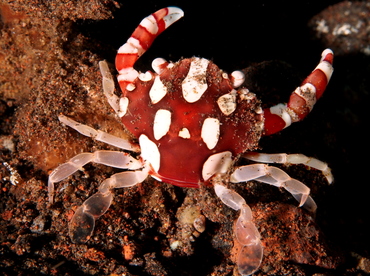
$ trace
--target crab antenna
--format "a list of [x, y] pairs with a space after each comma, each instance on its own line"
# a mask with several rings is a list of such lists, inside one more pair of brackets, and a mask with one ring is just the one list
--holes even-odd
[[316, 68], [313, 71], [291, 95], [288, 104], [278, 104], [269, 108], [264, 109], [265, 124], [264, 135], [270, 135], [280, 131], [290, 125], [291, 123], [301, 121], [309, 114], [317, 100], [321, 97], [330, 79], [333, 72], [333, 63], [334, 55], [332, 50], [327, 49], [322, 52], [322, 57], [320, 62]]
[[118, 80], [122, 91], [125, 91], [128, 84], [132, 83], [134, 79], [138, 76], [138, 72], [133, 67], [138, 58], [150, 47], [156, 37], [171, 25], [184, 16], [184, 12], [180, 8], [174, 7], [167, 7], [156, 12], [143, 19], [126, 43], [119, 48], [115, 63], [116, 63], [116, 68], [119, 73]]

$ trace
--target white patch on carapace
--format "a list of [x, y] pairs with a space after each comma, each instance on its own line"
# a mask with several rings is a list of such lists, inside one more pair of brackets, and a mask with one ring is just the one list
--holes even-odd
[[152, 61], [152, 67], [154, 71], [158, 74], [159, 74], [167, 67], [168, 63], [165, 59], [161, 58], [157, 58]]
[[179, 131], [178, 136], [185, 139], [189, 139], [191, 136], [189, 130], [187, 128], [183, 128]]
[[231, 73], [230, 78], [232, 82], [234, 88], [236, 88], [240, 86], [244, 83], [245, 79], [245, 74], [241, 71], [235, 71]]
[[232, 155], [230, 151], [224, 151], [226, 152], [222, 152], [215, 154], [211, 155], [206, 161], [203, 166], [202, 172], [202, 176], [205, 181], [206, 181], [215, 174], [219, 173], [221, 174], [225, 174], [228, 170], [232, 162], [232, 158], [231, 160]]
[[247, 88], [241, 88], [243, 89], [239, 89], [238, 92], [239, 96], [241, 100], [245, 100], [248, 101], [255, 98], [255, 94], [250, 92]]
[[270, 110], [271, 113], [277, 115], [283, 119], [285, 123], [284, 129], [285, 128], [291, 125], [292, 121], [292, 119], [290, 115], [287, 111], [287, 107], [286, 104], [278, 104], [276, 105], [271, 107]]
[[142, 134], [139, 138], [139, 143], [141, 150], [141, 157], [146, 161], [150, 163], [155, 172], [159, 172], [158, 171], [160, 167], [160, 155], [159, 150], [156, 144], [147, 137], [146, 135]]
[[163, 109], [159, 109], [156, 113], [155, 115], [153, 128], [154, 134], [155, 139], [157, 140], [161, 139], [164, 135], [166, 135], [169, 130], [171, 123], [171, 112], [167, 110]]
[[220, 123], [218, 119], [214, 118], [208, 118], [204, 120], [201, 131], [201, 136], [204, 142], [210, 150], [214, 148], [216, 145], [219, 139], [220, 131]]
[[[256, 122], [254, 127], [257, 132], [263, 131], [264, 127], [264, 121], [261, 120], [261, 121]], [[256, 113], [258, 114], [257, 111]], [[261, 111], [262, 113], [262, 110]]]
[[306, 105], [311, 111], [316, 101], [316, 89], [314, 85], [310, 83], [307, 83], [300, 87], [297, 87], [295, 91], [293, 92], [302, 98], [306, 101]]
[[118, 115], [119, 117], [123, 117], [127, 112], [129, 101], [130, 100], [126, 97], [122, 97], [121, 99], [120, 97], [119, 104], [119, 110]]
[[257, 106], [259, 107], [256, 107], [254, 111], [255, 111], [256, 114], [262, 114], [263, 112], [263, 110], [261, 106]]
[[155, 104], [159, 102], [167, 93], [167, 88], [163, 83], [160, 78], [160, 76], [156, 76], [154, 80], [154, 82], [149, 92], [149, 95], [152, 103]]
[[151, 73], [149, 72], [145, 72], [147, 73], [140, 73], [138, 77], [141, 81], [146, 82], [150, 81], [151, 79], [152, 81], [152, 77], [153, 77]]
[[136, 86], [134, 85], [136, 84], [131, 83], [127, 84], [126, 89], [126, 90], [131, 92], [135, 90]]
[[191, 63], [189, 71], [182, 83], [182, 90], [184, 99], [189, 103], [193, 103], [199, 100], [208, 87], [206, 79], [206, 74], [209, 62], [209, 60], [202, 58], [194, 58]]
[[222, 113], [227, 116], [231, 114], [235, 111], [237, 105], [236, 102], [236, 90], [232, 90], [231, 92], [223, 95], [218, 98], [217, 103]]

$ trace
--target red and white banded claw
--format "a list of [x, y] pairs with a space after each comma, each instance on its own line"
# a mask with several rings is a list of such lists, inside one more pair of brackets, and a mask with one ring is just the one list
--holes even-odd
[[116, 63], [116, 68], [119, 73], [118, 80], [122, 91], [125, 91], [127, 85], [133, 82], [139, 74], [133, 67], [138, 58], [149, 48], [157, 36], [174, 23], [184, 16], [184, 12], [180, 8], [174, 7], [167, 7], [156, 12], [143, 19], [126, 43], [119, 48], [115, 63]]
[[291, 123], [300, 121], [306, 117], [309, 114], [317, 100], [321, 97], [324, 92], [333, 72], [333, 63], [334, 55], [332, 50], [327, 49], [322, 52], [322, 56], [319, 64], [313, 71], [291, 95], [287, 104], [278, 104], [269, 108], [264, 109], [265, 124], [264, 135], [270, 135], [276, 133], [289, 126]]

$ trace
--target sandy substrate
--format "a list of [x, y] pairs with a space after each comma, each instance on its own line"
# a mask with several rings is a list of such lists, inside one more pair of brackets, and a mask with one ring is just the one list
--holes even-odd
[[[260, 143], [262, 152], [302, 153], [328, 162], [336, 180], [330, 187], [319, 172], [300, 166], [282, 167], [292, 176], [307, 184], [319, 207], [315, 216], [297, 207], [295, 200], [283, 190], [254, 182], [230, 186], [243, 195], [251, 208], [264, 245], [264, 259], [257, 275], [364, 275], [370, 272], [369, 206], [367, 202], [367, 169], [365, 157], [369, 154], [367, 131], [370, 82], [369, 5], [363, 2], [310, 1], [306, 2], [249, 4], [238, 1], [221, 7], [214, 4], [205, 9], [183, 1], [159, 1], [153, 6], [111, 0], [73, 1], [63, 4], [58, 1], [12, 1], [2, 0], [0, 7], [0, 272], [6, 275], [236, 275], [234, 239], [232, 230], [237, 214], [219, 202], [211, 188], [192, 189], [176, 187], [150, 179], [132, 188], [116, 190], [114, 202], [108, 212], [98, 220], [94, 234], [86, 244], [73, 244], [68, 235], [68, 223], [77, 207], [97, 190], [98, 184], [118, 170], [92, 164], [57, 185], [55, 204], [49, 205], [47, 199], [47, 178], [52, 169], [80, 152], [114, 148], [86, 138], [62, 125], [56, 117], [62, 113], [91, 126], [121, 137], [129, 137], [106, 101], [102, 92], [98, 61], [106, 59], [114, 72], [114, 59], [117, 47], [123, 44], [143, 17], [169, 4], [184, 8], [185, 17], [159, 37], [152, 47], [138, 62], [137, 69], [149, 71], [151, 59], [159, 56], [175, 61], [183, 57], [200, 56], [211, 59], [226, 71], [244, 69], [247, 77], [246, 86], [260, 98], [265, 106], [283, 102], [316, 65], [323, 49], [330, 47], [337, 53], [334, 64], [335, 71], [329, 87], [308, 118], [276, 135], [263, 138]], [[190, 214], [205, 216], [205, 231], [199, 234], [189, 221]]]

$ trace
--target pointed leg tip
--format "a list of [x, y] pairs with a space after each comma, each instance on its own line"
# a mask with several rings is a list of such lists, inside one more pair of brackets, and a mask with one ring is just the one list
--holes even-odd
[[239, 273], [244, 276], [251, 275], [256, 272], [259, 268], [261, 264], [263, 256], [263, 248], [260, 240], [258, 240], [255, 244], [244, 246], [239, 253], [237, 265], [238, 267]]
[[95, 218], [91, 215], [90, 214], [85, 212], [83, 206], [82, 206], [77, 209], [77, 210], [69, 224], [69, 235], [71, 239], [74, 243], [80, 243], [78, 244], [86, 243], [90, 238], [94, 229], [95, 225]]

